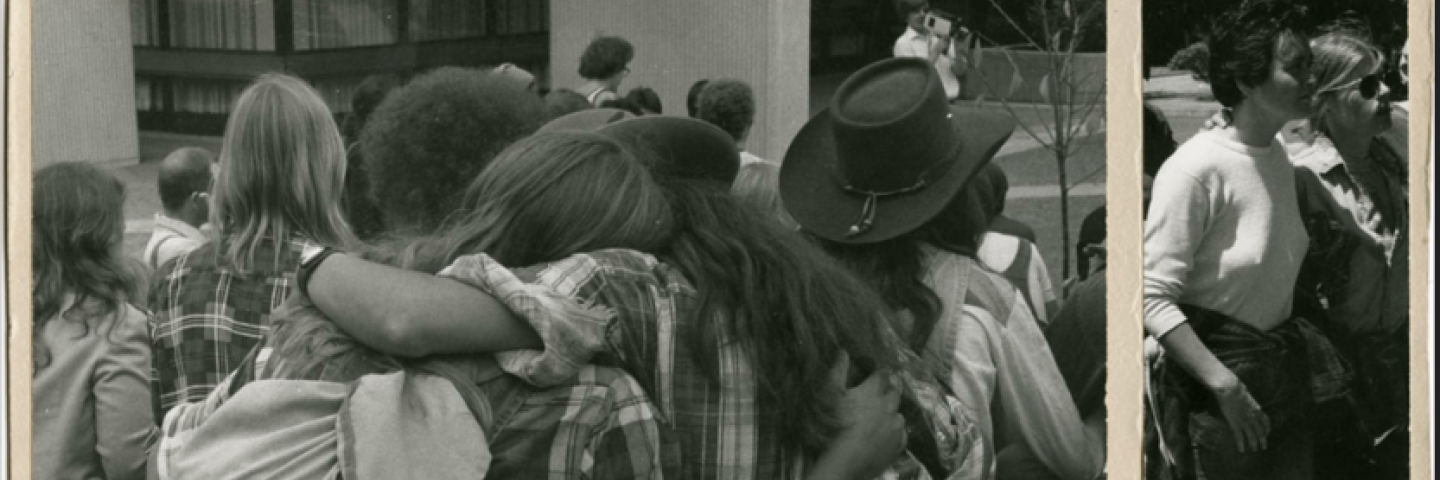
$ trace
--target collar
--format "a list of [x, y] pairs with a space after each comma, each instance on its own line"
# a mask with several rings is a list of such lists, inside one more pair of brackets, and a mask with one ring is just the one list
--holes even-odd
[[1319, 173], [1328, 173], [1337, 168], [1345, 165], [1343, 159], [1331, 141], [1323, 135], [1317, 135], [1311, 141], [1309, 145], [1294, 154], [1293, 161], [1296, 165], [1309, 168]]
[[207, 241], [208, 237], [198, 229], [182, 221], [168, 217], [162, 213], [155, 214], [155, 224], [156, 228], [164, 228], [172, 231], [188, 239], [203, 242]]

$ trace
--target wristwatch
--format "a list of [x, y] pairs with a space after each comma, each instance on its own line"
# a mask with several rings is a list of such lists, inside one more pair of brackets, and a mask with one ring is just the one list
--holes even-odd
[[337, 251], [329, 247], [312, 244], [308, 244], [301, 250], [299, 268], [297, 272], [297, 286], [301, 294], [308, 296], [308, 284], [314, 272], [322, 262]]

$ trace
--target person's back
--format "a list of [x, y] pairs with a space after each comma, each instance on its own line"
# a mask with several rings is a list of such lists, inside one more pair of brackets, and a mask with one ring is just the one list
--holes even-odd
[[81, 163], [57, 163], [38, 170], [33, 180], [34, 200], [32, 225], [34, 285], [32, 289], [33, 415], [33, 473], [35, 478], [141, 478], [144, 474], [146, 442], [155, 427], [149, 408], [150, 351], [145, 316], [130, 304], [140, 297], [141, 268], [122, 256], [124, 187], [118, 180], [95, 167]]
[[125, 304], [122, 311], [110, 315], [57, 317], [50, 319], [37, 334], [50, 349], [49, 365], [37, 369], [33, 381], [33, 465], [35, 478], [143, 478], [145, 462], [145, 444], [151, 433], [153, 419], [149, 407], [150, 348], [145, 314]]
[[155, 403], [157, 419], [176, 404], [204, 399], [244, 358], [269, 328], [270, 314], [290, 293], [302, 250], [313, 242], [338, 245], [357, 243], [339, 211], [346, 163], [345, 149], [333, 116], [315, 91], [298, 78], [267, 74], [244, 90], [228, 123], [213, 195], [212, 221], [220, 238], [165, 265], [156, 274], [147, 304], [152, 328], [155, 371]]

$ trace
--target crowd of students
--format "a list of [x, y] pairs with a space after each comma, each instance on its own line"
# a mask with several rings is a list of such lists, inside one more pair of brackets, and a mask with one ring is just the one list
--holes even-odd
[[[778, 163], [745, 152], [756, 109], [750, 86], [733, 78], [696, 82], [684, 116], [664, 115], [654, 92], [616, 93], [636, 52], [623, 38], [600, 37], [580, 57], [581, 86], [539, 94], [532, 75], [508, 65], [491, 69], [441, 68], [407, 79], [381, 75], [365, 81], [342, 128], [311, 85], [290, 75], [264, 74], [244, 90], [232, 109], [219, 155], [182, 148], [160, 162], [158, 181], [163, 207], [143, 259], [124, 258], [123, 184], [99, 168], [69, 162], [35, 172], [35, 477], [40, 478], [877, 478], [1100, 478], [1104, 462], [1104, 287], [1088, 287], [1061, 306], [1027, 227], [1003, 220], [1004, 172], [990, 162], [1016, 127], [1007, 115], [949, 106], [945, 84], [929, 62], [912, 58], [883, 59], [849, 76], [820, 115], [807, 122]], [[638, 110], [605, 107], [632, 96]]]
[[1283, 0], [1250, 0], [1225, 15], [1210, 36], [1208, 82], [1225, 110], [1206, 129], [1176, 148], [1157, 116], [1147, 110], [1147, 129], [1162, 133], [1155, 140], [1147, 130], [1146, 173], [1154, 176], [1144, 235], [1144, 319], [1153, 357], [1147, 390], [1147, 479], [1408, 478], [1408, 219], [1405, 146], [1386, 137], [1397, 114], [1385, 79], [1393, 63], [1355, 22], [1339, 20], [1312, 34], [1302, 6]]

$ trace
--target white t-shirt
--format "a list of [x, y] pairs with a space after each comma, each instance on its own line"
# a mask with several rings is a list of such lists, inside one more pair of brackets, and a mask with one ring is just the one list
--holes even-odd
[[1158, 338], [1187, 320], [1177, 305], [1184, 303], [1216, 311], [1265, 331], [1289, 318], [1294, 287], [1309, 241], [1299, 209], [1295, 186], [1295, 168], [1278, 140], [1263, 148], [1247, 146], [1229, 138], [1227, 130], [1202, 131], [1179, 148], [1158, 172], [1153, 185], [1153, 196], [1144, 229], [1144, 321], [1147, 332]]
[[[934, 36], [921, 34], [908, 26], [906, 31], [897, 39], [893, 48], [894, 57], [910, 57], [928, 59], [932, 42], [938, 41]], [[956, 55], [953, 43], [935, 60], [935, 67], [945, 89], [947, 98], [952, 100], [958, 97], [960, 92], [960, 83], [953, 70]]]

